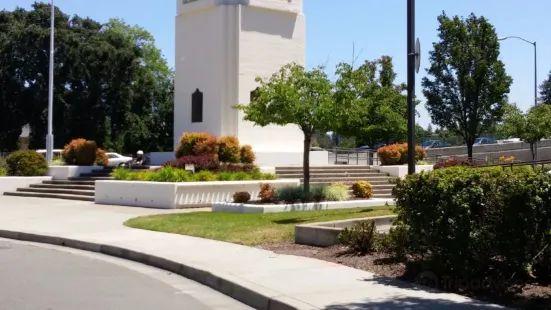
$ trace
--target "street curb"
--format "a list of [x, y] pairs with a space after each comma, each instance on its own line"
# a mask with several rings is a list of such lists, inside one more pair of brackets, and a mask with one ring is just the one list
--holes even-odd
[[48, 244], [103, 254], [140, 263], [174, 273], [207, 286], [245, 304], [255, 309], [262, 310], [319, 310], [320, 308], [314, 306], [281, 294], [229, 274], [220, 275], [211, 272], [156, 256], [145, 253], [110, 245], [84, 241], [48, 235], [5, 230], [0, 230], [0, 238]]

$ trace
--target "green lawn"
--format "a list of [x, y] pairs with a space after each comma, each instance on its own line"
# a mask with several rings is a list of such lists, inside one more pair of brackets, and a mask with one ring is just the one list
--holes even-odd
[[288, 212], [260, 214], [245, 214], [201, 212], [186, 213], [141, 217], [128, 220], [125, 225], [135, 228], [181, 234], [248, 245], [259, 245], [294, 240], [294, 226], [297, 224], [328, 221], [354, 218], [380, 216], [392, 214], [391, 207], [383, 207], [344, 209], [325, 211]]

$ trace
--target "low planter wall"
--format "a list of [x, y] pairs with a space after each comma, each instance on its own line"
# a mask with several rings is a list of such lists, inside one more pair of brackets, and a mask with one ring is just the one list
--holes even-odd
[[48, 181], [53, 179], [49, 176], [24, 177], [10, 176], [5, 177], [0, 177], [0, 195], [6, 192], [12, 192], [17, 190], [17, 188], [23, 188], [28, 187], [32, 184], [39, 184], [44, 181]]
[[[380, 171], [380, 172], [387, 173], [391, 176], [402, 178], [403, 178], [408, 175], [408, 166], [406, 165], [391, 165], [389, 166], [372, 166], [373, 169], [376, 169]], [[423, 171], [432, 171], [433, 169], [433, 165], [416, 165], [416, 173]]]
[[55, 180], [67, 180], [68, 178], [81, 176], [79, 174], [85, 173], [89, 173], [97, 169], [102, 169], [102, 166], [48, 166], [48, 176], [50, 176]]
[[306, 211], [313, 211], [337, 209], [355, 208], [364, 207], [371, 207], [389, 205], [394, 205], [395, 203], [394, 199], [376, 198], [365, 200], [337, 201], [320, 202], [308, 203], [282, 204], [244, 204], [229, 202], [217, 202], [212, 205], [212, 212], [241, 213], [276, 213], [283, 212]]
[[259, 192], [261, 183], [271, 184], [275, 188], [279, 188], [300, 185], [300, 179], [285, 179], [283, 180], [228, 181], [206, 182], [187, 182], [175, 183], [153, 182], [124, 181], [100, 180], [96, 181], [95, 190], [95, 203], [100, 204], [117, 205], [164, 209], [187, 208], [211, 206], [214, 202], [223, 201], [232, 201], [234, 192], [244, 191], [249, 192], [252, 197], [257, 197]]
[[335, 245], [340, 243], [337, 237], [344, 228], [350, 227], [359, 222], [363, 222], [369, 220], [374, 220], [378, 232], [387, 232], [392, 225], [392, 220], [397, 216], [393, 215], [389, 216], [385, 216], [366, 218], [361, 218], [324, 222], [305, 224], [295, 226], [295, 243], [300, 244], [324, 247]]

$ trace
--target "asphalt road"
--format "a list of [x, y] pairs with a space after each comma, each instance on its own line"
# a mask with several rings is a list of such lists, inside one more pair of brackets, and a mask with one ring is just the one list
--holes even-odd
[[112, 310], [171, 310], [180, 309], [193, 310], [222, 309], [250, 310], [253, 309], [207, 287], [179, 276], [151, 267], [99, 254], [59, 247], [0, 239], [0, 309], [13, 310]]

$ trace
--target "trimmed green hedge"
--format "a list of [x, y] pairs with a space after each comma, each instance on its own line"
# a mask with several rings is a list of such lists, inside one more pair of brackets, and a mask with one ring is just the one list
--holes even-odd
[[398, 255], [405, 255], [426, 261], [430, 270], [447, 274], [461, 274], [466, 276], [486, 273], [490, 270], [498, 271], [507, 278], [526, 274], [549, 279], [551, 272], [551, 175], [541, 172], [535, 172], [531, 169], [504, 170], [500, 168], [486, 168], [482, 169], [458, 167], [452, 167], [427, 173], [414, 174], [398, 181], [393, 193], [396, 198], [397, 227], [390, 232], [390, 242]]
[[46, 175], [48, 167], [45, 157], [41, 154], [35, 151], [31, 150], [21, 150], [15, 152], [11, 154], [6, 158], [7, 170], [7, 174], [11, 176], [42, 176]]
[[116, 180], [139, 181], [164, 182], [198, 182], [221, 181], [232, 181], [255, 180], [273, 180], [278, 178], [273, 174], [263, 173], [256, 169], [251, 172], [224, 172], [214, 173], [206, 170], [195, 173], [191, 173], [185, 170], [169, 166], [167, 166], [155, 171], [148, 170], [136, 171], [123, 168], [114, 169], [113, 176]]

